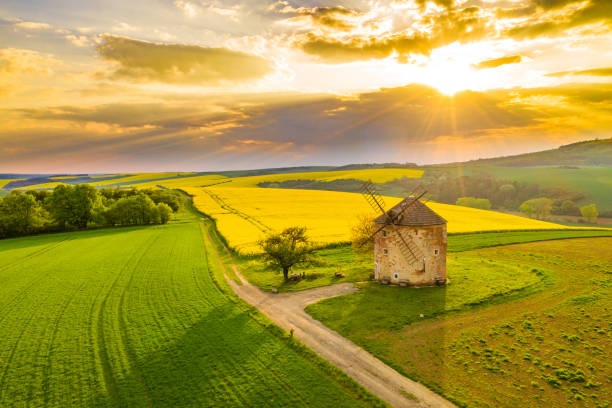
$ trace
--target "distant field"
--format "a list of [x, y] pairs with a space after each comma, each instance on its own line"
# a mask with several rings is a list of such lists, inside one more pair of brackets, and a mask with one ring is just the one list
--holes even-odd
[[[268, 232], [296, 225], [306, 226], [314, 240], [324, 243], [345, 242], [350, 240], [350, 228], [355, 222], [357, 214], [374, 213], [360, 194], [327, 191], [263, 188], [238, 188], [226, 187], [228, 183], [203, 189], [199, 188], [186, 188], [185, 191], [194, 196], [194, 203], [199, 210], [215, 218], [220, 232], [235, 249], [245, 252], [250, 252], [256, 249], [256, 240]], [[432, 209], [448, 220], [448, 232], [459, 232], [491, 230], [542, 229], [568, 228], [556, 224], [500, 213], [437, 203], [427, 203]], [[384, 197], [389, 208], [401, 200], [395, 197]]]
[[487, 407], [607, 407], [611, 404], [612, 342], [612, 259], [609, 255], [612, 238], [590, 238], [530, 243], [449, 254], [448, 273], [451, 282], [447, 287], [405, 288], [384, 286], [374, 283], [360, 284], [361, 290], [354, 294], [325, 300], [308, 307], [306, 311], [326, 325], [352, 340], [408, 376], [423, 383], [462, 406]]
[[167, 172], [165, 173], [148, 173], [126, 174], [125, 177], [112, 179], [113, 180], [105, 180], [101, 178], [92, 184], [96, 186], [103, 186], [117, 184], [125, 184], [142, 181], [163, 179], [171, 177], [183, 176], [193, 174], [195, 173], [187, 173]]
[[307, 180], [330, 181], [342, 179], [354, 179], [366, 181], [370, 180], [376, 183], [381, 183], [404, 177], [411, 178], [419, 178], [423, 175], [423, 170], [411, 169], [398, 169], [390, 168], [388, 169], [345, 170], [341, 171], [307, 172], [299, 173], [271, 174], [269, 175], [234, 178], [224, 186], [229, 188], [242, 187], [257, 187], [258, 183], [269, 182], [280, 182], [290, 180]]
[[510, 231], [500, 232], [485, 232], [474, 234], [464, 234], [452, 235], [448, 237], [448, 252], [457, 252], [496, 246], [522, 243], [539, 241], [586, 237], [608, 237], [612, 236], [612, 229], [606, 230], [585, 230], [575, 229], [573, 230], [557, 230], [535, 231], [518, 231], [514, 232]]
[[23, 190], [23, 191], [27, 190], [40, 189], [40, 190], [47, 189], [53, 189], [58, 186], [67, 184], [68, 183], [60, 182], [50, 182], [46, 183], [38, 184], [33, 186], [21, 187], [15, 189], [18, 190]]
[[18, 181], [22, 179], [0, 179], [0, 189], [1, 189], [8, 184], [14, 181]]
[[377, 401], [351, 380], [285, 337], [254, 311], [231, 295], [222, 275], [220, 259], [208, 232], [194, 215], [182, 211], [179, 219], [166, 226], [123, 228], [37, 236], [0, 241], [0, 325], [0, 407], [65, 407], [73, 406], [90, 407], [215, 407], [292, 406], [351, 407], [378, 405]]
[[480, 172], [488, 173], [499, 179], [535, 183], [543, 187], [561, 187], [573, 191], [582, 192], [588, 197], [586, 201], [596, 203], [600, 209], [612, 210], [612, 167], [594, 167], [562, 168], [558, 166], [544, 167], [508, 167], [486, 166], [462, 166], [453, 168], [449, 167], [444, 169], [452, 172], [455, 177], [462, 174], [468, 175]]

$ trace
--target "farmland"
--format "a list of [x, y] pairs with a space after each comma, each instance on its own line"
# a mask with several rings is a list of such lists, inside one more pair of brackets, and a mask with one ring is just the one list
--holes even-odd
[[341, 373], [305, 350], [232, 295], [226, 286], [213, 232], [192, 213], [183, 210], [174, 222], [163, 226], [126, 228], [43, 235], [0, 241], [0, 320], [3, 329], [0, 341], [0, 406], [40, 406], [55, 407], [78, 406], [210, 406], [365, 406], [379, 404], [376, 400]]
[[523, 182], [535, 183], [545, 187], [557, 187], [584, 193], [588, 201], [596, 203], [600, 209], [612, 209], [612, 171], [612, 167], [567, 167], [551, 166], [529, 167], [473, 166], [437, 168], [449, 172], [453, 178], [460, 175], [471, 175], [481, 173], [489, 174], [498, 179]]
[[500, 407], [529, 406], [539, 407], [560, 406], [609, 406], [612, 391], [609, 377], [612, 369], [609, 352], [611, 339], [610, 312], [612, 260], [609, 255], [612, 237], [541, 242], [483, 249], [449, 255], [448, 275], [451, 282], [448, 286], [416, 289], [380, 286], [372, 283], [362, 283], [358, 293], [322, 301], [308, 307], [306, 311], [328, 326], [354, 341], [408, 376], [422, 382], [460, 405]]
[[[366, 256], [356, 256], [352, 248], [346, 244], [322, 249], [317, 252], [318, 261], [311, 265], [295, 267], [293, 271], [297, 273], [306, 273], [306, 278], [299, 281], [284, 282], [282, 275], [279, 270], [268, 268], [263, 265], [258, 258], [238, 258], [242, 274], [247, 277], [249, 281], [266, 291], [277, 290], [281, 292], [291, 292], [343, 282], [361, 282], [368, 281], [373, 270], [373, 258]], [[463, 265], [466, 254], [455, 253], [476, 249], [520, 243], [587, 237], [612, 237], [612, 230], [579, 230], [574, 230], [516, 231], [496, 232], [488, 232], [469, 234], [457, 234], [448, 236], [449, 264], [452, 274], [456, 274], [455, 268], [470, 267]], [[342, 272], [345, 277], [334, 277], [335, 272]]]
[[[242, 187], [244, 188], [224, 187], [230, 183], [206, 188], [186, 188], [185, 191], [194, 196], [194, 203], [198, 209], [216, 219], [219, 230], [233, 248], [245, 252], [255, 251], [256, 240], [267, 232], [295, 225], [307, 226], [313, 239], [321, 243], [344, 242], [349, 241], [350, 228], [358, 215], [363, 213], [374, 214], [361, 195], [353, 193], [333, 192], [325, 191]], [[432, 209], [448, 220], [448, 229], [449, 233], [494, 230], [548, 229], [567, 228], [560, 225], [501, 213], [438, 203], [427, 203]], [[399, 197], [384, 197], [389, 208], [400, 201]]]

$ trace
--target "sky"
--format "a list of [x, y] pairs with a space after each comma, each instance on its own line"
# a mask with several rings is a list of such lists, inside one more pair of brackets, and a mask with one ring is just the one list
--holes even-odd
[[155, 171], [191, 171], [382, 162], [430, 164], [508, 155], [551, 148], [576, 141], [612, 137], [612, 0], [340, 0], [318, 1], [263, 0], [53, 0], [3, 0], [0, 4], [0, 173], [85, 173]]

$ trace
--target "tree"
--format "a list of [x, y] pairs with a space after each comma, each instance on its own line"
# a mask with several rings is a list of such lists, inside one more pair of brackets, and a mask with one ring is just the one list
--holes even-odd
[[581, 207], [580, 210], [581, 214], [583, 218], [590, 222], [594, 223], [596, 222], [599, 215], [599, 213], [595, 204], [592, 204]]
[[579, 210], [578, 206], [572, 201], [570, 200], [566, 200], [562, 202], [560, 209], [561, 214], [566, 215], [577, 215], [579, 214]]
[[549, 216], [551, 212], [553, 203], [551, 199], [544, 197], [526, 200], [519, 208], [520, 211], [530, 217], [534, 214], [540, 219], [545, 218]]
[[519, 210], [520, 212], [524, 214], [528, 217], [531, 218], [533, 214], [534, 214], [536, 210], [531, 200], [526, 201], [520, 205]]
[[286, 229], [279, 233], [272, 233], [265, 238], [257, 242], [264, 254], [264, 258], [271, 266], [282, 269], [285, 282], [289, 279], [289, 272], [292, 267], [301, 264], [311, 263], [314, 259], [315, 248], [310, 242], [306, 234], [306, 228], [302, 227], [291, 227]]
[[13, 190], [9, 195], [0, 200], [0, 236], [13, 236], [29, 234], [34, 232], [43, 225], [46, 220], [46, 213], [33, 196], [29, 194], [25, 194], [20, 191]]
[[172, 213], [172, 208], [166, 204], [161, 202], [157, 204], [157, 209], [159, 216], [159, 223], [164, 224], [168, 223], [171, 217]]
[[95, 211], [101, 204], [100, 196], [97, 189], [91, 185], [81, 184], [76, 186], [64, 185], [58, 185], [54, 190], [50, 197], [46, 200], [46, 205], [49, 212], [62, 229], [68, 224], [76, 227], [80, 229], [86, 228], [88, 223], [93, 220]]
[[359, 254], [369, 254], [373, 253], [374, 243], [373, 235], [376, 230], [376, 224], [373, 222], [373, 218], [368, 214], [361, 214], [356, 217], [356, 221], [351, 230], [351, 241], [353, 250]]

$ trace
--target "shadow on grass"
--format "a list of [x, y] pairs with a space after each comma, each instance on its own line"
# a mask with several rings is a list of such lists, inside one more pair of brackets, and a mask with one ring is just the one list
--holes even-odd
[[[292, 349], [283, 341], [257, 323], [231, 303], [213, 305], [201, 319], [191, 326], [175, 341], [160, 345], [158, 350], [136, 358], [129, 362], [130, 371], [123, 376], [118, 362], [110, 361], [116, 383], [116, 395], [98, 394], [93, 406], [114, 406], [195, 407], [274, 406], [278, 407], [311, 405], [318, 406], [361, 406], [358, 401]], [[133, 336], [144, 336], [146, 333], [134, 333]]]

